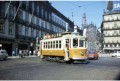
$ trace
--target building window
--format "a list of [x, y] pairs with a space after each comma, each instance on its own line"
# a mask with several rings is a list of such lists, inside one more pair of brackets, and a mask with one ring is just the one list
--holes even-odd
[[31, 28], [31, 36], [34, 37], [34, 30], [35, 29]]
[[4, 25], [2, 24], [0, 24], [0, 33], [4, 33]]
[[49, 22], [51, 19], [51, 14], [49, 12]]
[[32, 2], [32, 10], [34, 10], [34, 2]]
[[17, 26], [19, 27], [19, 35], [22, 35], [22, 26], [21, 25]]
[[50, 29], [51, 28], [51, 24], [49, 22], [49, 28], [47, 29]]
[[41, 21], [41, 26], [44, 27], [44, 21]]
[[34, 37], [36, 37], [36, 29], [34, 29]]
[[39, 31], [39, 37], [41, 37], [41, 31]]
[[26, 1], [26, 7], [29, 7], [29, 1]]
[[41, 12], [41, 16], [43, 17], [44, 10], [42, 5]]
[[45, 17], [47, 20], [47, 11], [45, 11]]
[[13, 35], [14, 25], [14, 24], [10, 22], [9, 25], [8, 33], [11, 35]]
[[28, 27], [25, 27], [25, 36], [28, 36]]
[[117, 28], [118, 27], [116, 23], [114, 23], [114, 28]]
[[39, 30], [36, 30], [36, 37], [39, 37]]
[[37, 21], [36, 22], [37, 25], [39, 25], [39, 18], [36, 17]]
[[34, 22], [34, 16], [32, 16], [31, 21], [33, 25]]
[[5, 2], [1, 1], [0, 2], [0, 12], [5, 13]]
[[27, 22], [29, 22], [29, 15], [30, 14], [26, 13], [26, 17], [25, 17]]
[[19, 11], [18, 15], [21, 20], [23, 15], [22, 10], [20, 10], [19, 9]]
[[9, 13], [10, 16], [14, 16], [14, 8], [11, 4], [10, 6]]
[[47, 22], [45, 22], [45, 28], [47, 28]]
[[39, 6], [37, 4], [37, 15], [39, 15]]
[[36, 24], [37, 19], [38, 18], [34, 16], [34, 24]]

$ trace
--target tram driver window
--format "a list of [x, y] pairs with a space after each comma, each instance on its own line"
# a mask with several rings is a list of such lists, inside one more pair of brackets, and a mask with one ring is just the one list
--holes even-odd
[[73, 47], [77, 47], [78, 45], [78, 40], [79, 39], [75, 38], [73, 40]]

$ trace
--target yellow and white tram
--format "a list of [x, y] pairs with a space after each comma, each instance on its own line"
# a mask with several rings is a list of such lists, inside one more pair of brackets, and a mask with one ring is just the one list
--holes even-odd
[[[54, 60], [59, 61], [72, 62], [76, 60], [76, 61], [80, 61], [85, 62], [87, 59], [86, 50], [87, 52], [86, 45], [86, 38], [83, 36], [73, 34], [69, 33], [64, 33], [62, 34], [58, 35], [60, 34], [55, 35], [60, 37], [56, 37], [52, 36], [51, 38], [48, 34], [47, 37], [49, 39], [44, 39], [40, 41], [39, 51], [38, 55], [39, 53], [40, 58], [47, 60]], [[65, 52], [66, 50], [65, 51], [66, 46], [67, 44], [67, 52]]]

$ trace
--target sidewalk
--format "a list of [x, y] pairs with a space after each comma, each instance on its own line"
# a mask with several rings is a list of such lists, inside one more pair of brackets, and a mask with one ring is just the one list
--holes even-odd
[[[39, 57], [35, 55], [30, 55], [28, 56], [23, 56], [26, 58], [35, 57]], [[8, 56], [8, 58], [13, 58], [11, 59], [20, 58], [19, 56], [18, 56]]]

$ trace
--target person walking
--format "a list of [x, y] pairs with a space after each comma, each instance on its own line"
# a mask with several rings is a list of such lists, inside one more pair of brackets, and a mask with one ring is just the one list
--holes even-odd
[[13, 49], [12, 54], [12, 56], [15, 56], [15, 51]]
[[32, 52], [30, 50], [29, 52], [29, 56], [30, 56]]
[[22, 58], [22, 52], [23, 51], [19, 50], [19, 58]]
[[63, 60], [68, 61], [69, 60], [68, 56], [69, 58], [69, 47], [67, 43], [64, 49], [65, 55], [65, 59]]

